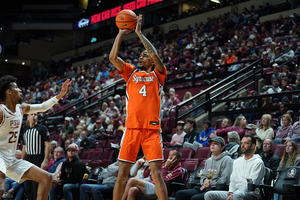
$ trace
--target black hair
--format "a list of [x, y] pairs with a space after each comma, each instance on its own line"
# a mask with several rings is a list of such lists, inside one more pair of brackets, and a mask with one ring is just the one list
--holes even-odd
[[211, 121], [207, 120], [203, 122], [203, 125], [206, 124], [210, 127], [211, 127]]
[[0, 78], [0, 101], [4, 102], [6, 98], [6, 90], [11, 88], [11, 83], [17, 82], [17, 78], [10, 75], [7, 75]]
[[256, 146], [256, 139], [253, 135], [249, 134], [247, 135], [243, 135], [245, 136], [243, 138], [247, 137], [251, 139], [251, 145], [255, 144]]
[[169, 151], [176, 151], [177, 153], [177, 158], [181, 157], [180, 158], [182, 157], [182, 153], [179, 149], [174, 147], [175, 148], [173, 148]]
[[196, 127], [196, 123], [194, 119], [192, 118], [188, 118], [184, 121], [186, 122], [190, 122], [189, 123], [193, 124], [193, 128], [195, 129]]
[[287, 108], [290, 106], [286, 103], [282, 103], [283, 106]]

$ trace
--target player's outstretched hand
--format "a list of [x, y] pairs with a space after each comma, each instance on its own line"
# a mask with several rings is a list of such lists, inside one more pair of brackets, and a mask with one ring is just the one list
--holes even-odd
[[139, 14], [139, 16], [137, 16], [137, 23], [135, 31], [137, 35], [138, 34], [141, 33], [141, 28], [142, 18], [142, 14]]
[[69, 80], [71, 79], [67, 79], [63, 84], [61, 88], [61, 94], [64, 95], [67, 93], [69, 85], [70, 85], [72, 81]]
[[122, 33], [127, 34], [131, 33], [134, 29], [119, 29], [119, 33]]

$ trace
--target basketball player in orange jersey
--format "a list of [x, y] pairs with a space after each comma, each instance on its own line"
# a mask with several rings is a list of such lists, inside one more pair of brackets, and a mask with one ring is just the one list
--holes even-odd
[[19, 104], [23, 96], [16, 83], [17, 79], [12, 76], [8, 75], [0, 78], [0, 102], [4, 103], [0, 105], [0, 197], [2, 197], [5, 191], [5, 181], [7, 176], [18, 182], [22, 182], [25, 180], [31, 180], [39, 183], [37, 194], [37, 200], [46, 200], [48, 196], [52, 181], [52, 175], [25, 160], [19, 160], [14, 157], [15, 152], [17, 148], [17, 144], [22, 123], [23, 114], [28, 114], [47, 111], [50, 108], [61, 98], [65, 95], [71, 82], [69, 79], [64, 82], [61, 88], [61, 93], [58, 95], [40, 104], [35, 104], [31, 105], [27, 104]]
[[136, 33], [142, 42], [146, 50], [140, 54], [139, 63], [139, 68], [136, 68], [128, 63], [125, 63], [118, 55], [121, 42], [125, 34], [132, 32], [133, 30], [120, 30], [116, 38], [109, 57], [112, 64], [117, 68], [118, 72], [124, 79], [127, 83], [126, 94], [127, 111], [126, 128], [123, 135], [121, 143], [121, 147], [118, 159], [119, 161], [119, 168], [118, 177], [114, 188], [113, 199], [116, 200], [121, 200], [125, 190], [125, 183], [128, 178], [129, 171], [133, 163], [135, 163], [140, 146], [141, 145], [145, 155], [150, 164], [150, 167], [153, 179], [155, 183], [156, 193], [159, 200], [167, 200], [167, 192], [165, 184], [163, 180], [161, 171], [162, 167], [163, 157], [161, 136], [159, 132], [160, 126], [160, 122], [159, 118], [160, 112], [160, 90], [162, 89], [167, 73], [166, 69], [158, 55], [157, 51], [154, 47], [141, 32], [141, 27], [142, 15], [137, 16], [137, 24], [135, 30]]

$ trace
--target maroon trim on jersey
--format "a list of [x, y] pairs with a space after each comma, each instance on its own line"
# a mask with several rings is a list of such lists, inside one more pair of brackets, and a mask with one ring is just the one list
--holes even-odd
[[[15, 113], [14, 113], [11, 111], [4, 105], [5, 106], [2, 106], [8, 113], [14, 116], [16, 116], [18, 114], [18, 110], [17, 109]], [[15, 105], [17, 106], [20, 104]]]
[[0, 127], [4, 124], [6, 116], [5, 118], [5, 112], [3, 110], [3, 106], [0, 104], [1, 109], [3, 114], [3, 118], [1, 123], [0, 126]]

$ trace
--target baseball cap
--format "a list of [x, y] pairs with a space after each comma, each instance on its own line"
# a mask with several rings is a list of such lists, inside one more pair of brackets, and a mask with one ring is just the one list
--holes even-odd
[[71, 119], [70, 117], [69, 117], [65, 117], [65, 121], [69, 121], [70, 123]]
[[95, 121], [97, 122], [95, 123], [101, 123], [101, 120], [99, 119]]
[[274, 67], [279, 68], [279, 67], [277, 63], [275, 63], [271, 66]]
[[255, 92], [254, 90], [247, 91], [249, 92], [247, 93], [251, 94]]
[[114, 99], [117, 99], [121, 97], [118, 93], [117, 95], [114, 96]]
[[179, 121], [178, 120], [177, 125], [185, 125], [185, 122], [183, 121]]
[[210, 143], [213, 141], [215, 141], [221, 143], [222, 146], [225, 146], [225, 142], [223, 138], [218, 136], [216, 136], [211, 139], [207, 141]]
[[93, 89], [96, 91], [100, 90], [100, 88], [101, 87], [97, 86]]
[[73, 143], [69, 145], [67, 149], [68, 150], [69, 149], [73, 149], [77, 151], [79, 150], [78, 146], [76, 146], [78, 145]]

